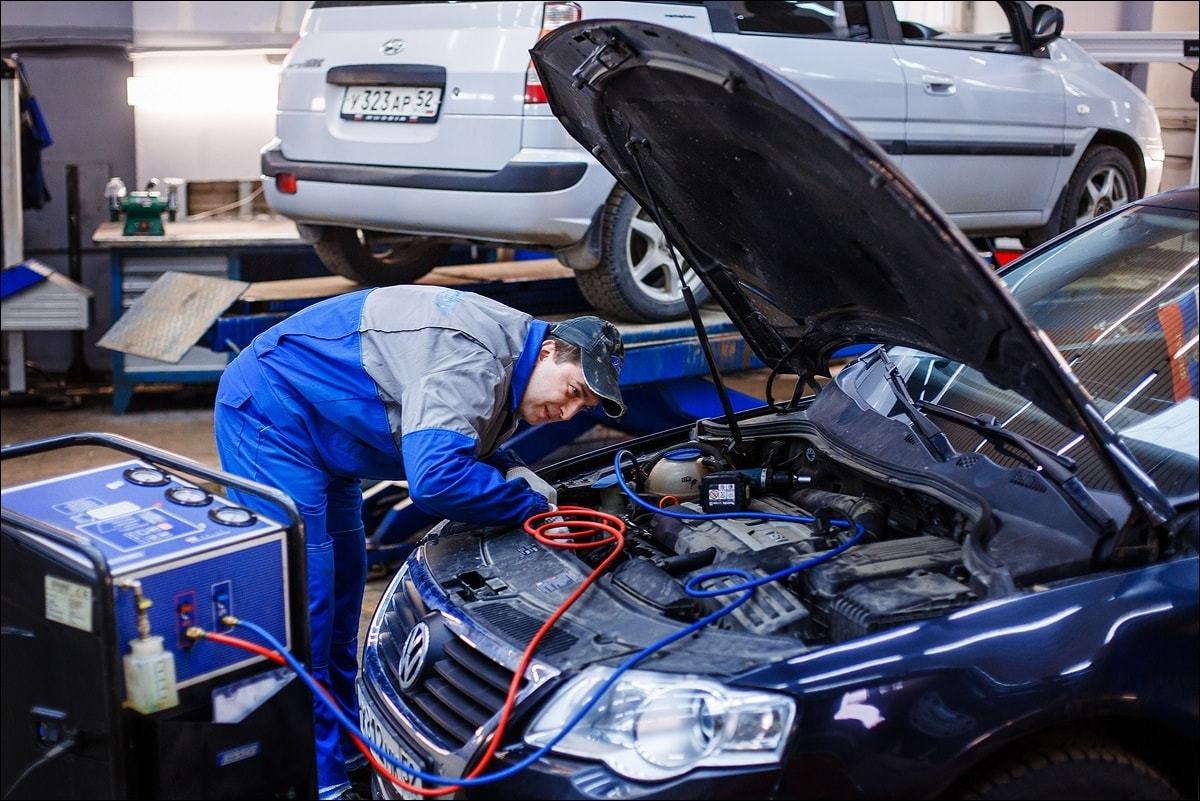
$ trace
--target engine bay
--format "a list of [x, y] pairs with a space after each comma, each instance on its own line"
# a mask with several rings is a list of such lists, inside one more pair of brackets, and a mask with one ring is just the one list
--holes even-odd
[[[967, 513], [929, 495], [872, 482], [823, 457], [809, 440], [794, 437], [753, 440], [749, 451], [734, 460], [710, 440], [696, 439], [637, 456], [637, 469], [627, 458], [624, 470], [640, 497], [668, 511], [710, 519], [679, 519], [650, 512], [632, 504], [609, 468], [578, 476], [560, 485], [559, 503], [596, 507], [621, 516], [628, 524], [624, 557], [611, 571], [610, 587], [639, 605], [678, 622], [691, 623], [721, 607], [735, 596], [695, 597], [684, 588], [689, 580], [713, 572], [729, 572], [704, 584], [705, 590], [734, 586], [743, 581], [737, 571], [761, 579], [844, 545], [860, 526], [863, 538], [851, 550], [780, 580], [762, 583], [745, 603], [715, 623], [717, 628], [750, 634], [793, 637], [810, 646], [845, 641], [911, 621], [935, 617], [977, 601], [993, 592], [986, 581], [977, 581], [962, 554], [975, 523]], [[579, 558], [593, 568], [603, 556], [603, 552], [584, 552]], [[746, 519], [741, 513], [755, 513], [797, 519]], [[722, 506], [737, 494], [736, 510]]]

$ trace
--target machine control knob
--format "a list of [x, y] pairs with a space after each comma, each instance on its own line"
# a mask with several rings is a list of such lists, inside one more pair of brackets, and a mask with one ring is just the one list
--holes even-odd
[[243, 507], [230, 505], [217, 507], [210, 510], [208, 516], [215, 522], [228, 526], [243, 527], [253, 525], [257, 520], [255, 513]]

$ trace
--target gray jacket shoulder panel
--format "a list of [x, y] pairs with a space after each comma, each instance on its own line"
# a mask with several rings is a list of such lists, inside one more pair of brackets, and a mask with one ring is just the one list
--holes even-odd
[[377, 385], [398, 449], [404, 432], [434, 428], [454, 431], [475, 440], [479, 457], [491, 452], [507, 429], [512, 368], [523, 347], [532, 318], [495, 301], [470, 293], [438, 287], [398, 286], [373, 290], [365, 302], [360, 331], [363, 367]]

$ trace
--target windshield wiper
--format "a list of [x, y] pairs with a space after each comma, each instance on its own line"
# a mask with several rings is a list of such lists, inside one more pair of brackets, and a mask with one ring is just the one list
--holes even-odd
[[896, 399], [911, 421], [916, 432], [924, 441], [931, 454], [940, 461], [945, 462], [955, 455], [954, 449], [945, 433], [932, 421], [918, 409], [896, 365], [890, 360], [885, 348], [880, 347], [875, 350], [876, 358], [884, 364], [886, 371], [886, 379]]
[[927, 401], [917, 401], [920, 407], [930, 413], [974, 430], [988, 440], [1014, 446], [1025, 452], [1044, 476], [1057, 486], [1084, 512], [1106, 532], [1115, 526], [1115, 520], [1095, 499], [1076, 475], [1077, 463], [1073, 459], [1057, 453], [1047, 447], [1003, 427], [993, 415], [983, 414], [973, 417], [962, 412]]
[[[994, 416], [987, 414], [980, 414], [973, 417], [963, 412], [928, 401], [917, 401], [918, 406], [932, 414], [973, 429], [986, 439], [1000, 442], [1017, 447], [1026, 453], [1035, 464], [1049, 475], [1053, 474], [1057, 476], [1056, 480], [1065, 480], [1075, 473], [1078, 465], [1074, 459], [1057, 453], [1051, 449], [1002, 426]], [[1059, 475], [1058, 470], [1064, 471]]]

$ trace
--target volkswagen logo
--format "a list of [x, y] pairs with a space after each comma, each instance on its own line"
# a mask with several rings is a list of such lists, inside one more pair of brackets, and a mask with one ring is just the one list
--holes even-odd
[[430, 633], [428, 626], [423, 622], [419, 622], [408, 634], [402, 647], [399, 668], [399, 681], [401, 689], [406, 690], [410, 689], [421, 675], [429, 647]]
[[383, 43], [381, 47], [381, 52], [385, 55], [392, 56], [397, 55], [404, 51], [407, 46], [407, 41], [398, 38], [391, 39]]

